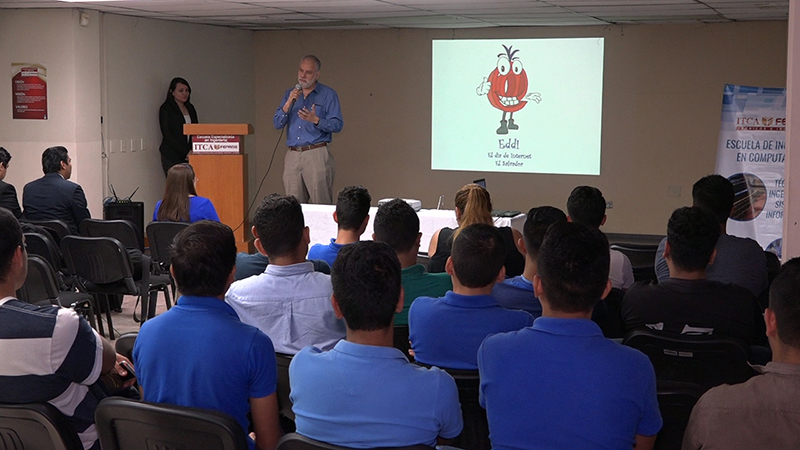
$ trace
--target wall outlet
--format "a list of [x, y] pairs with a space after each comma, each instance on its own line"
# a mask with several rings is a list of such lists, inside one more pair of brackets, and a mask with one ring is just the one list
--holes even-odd
[[145, 151], [147, 148], [147, 143], [145, 138], [141, 138], [140, 141], [140, 143], [141, 151]]
[[607, 201], [606, 204], [606, 209], [612, 209], [613, 207], [613, 201]]
[[116, 153], [117, 149], [116, 142], [115, 140], [108, 140], [107, 143], [107, 149], [108, 153], [112, 153], [110, 154]]
[[131, 145], [130, 143], [131, 152], [136, 152], [139, 145], [139, 141], [136, 139], [132, 139], [134, 138], [130, 139]]
[[126, 153], [129, 149], [130, 141], [125, 139], [121, 139], [123, 140], [120, 140], [120, 153]]

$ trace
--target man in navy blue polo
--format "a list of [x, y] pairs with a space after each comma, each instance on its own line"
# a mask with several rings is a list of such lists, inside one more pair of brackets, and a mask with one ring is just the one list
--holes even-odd
[[342, 249], [332, 269], [331, 279], [333, 288], [332, 304], [337, 317], [345, 319], [347, 331], [346, 340], [340, 340], [332, 350], [323, 352], [314, 347], [306, 347], [294, 357], [289, 368], [292, 399], [298, 433], [323, 442], [353, 448], [401, 447], [419, 444], [433, 446], [440, 440], [452, 439], [460, 435], [463, 425], [456, 385], [451, 376], [436, 368], [428, 369], [409, 363], [401, 351], [393, 347], [393, 321], [395, 313], [402, 310], [401, 265], [395, 253], [387, 244], [361, 240]]
[[484, 224], [473, 224], [460, 230], [454, 240], [452, 252], [445, 265], [446, 272], [451, 275], [453, 289], [440, 298], [420, 297], [415, 300], [409, 311], [409, 338], [416, 362], [445, 368], [477, 370], [477, 349], [487, 336], [495, 333], [518, 330], [532, 324], [533, 317], [525, 311], [508, 310], [500, 306], [491, 294], [495, 283], [503, 280], [505, 275], [504, 263], [506, 251], [502, 236], [495, 226]]
[[480, 404], [486, 408], [493, 450], [548, 448], [622, 448], [651, 449], [662, 424], [657, 401], [655, 375], [649, 359], [638, 351], [604, 338], [601, 329], [590, 319], [595, 304], [610, 291], [608, 241], [598, 229], [577, 223], [560, 223], [550, 228], [539, 251], [537, 275], [533, 279], [534, 290], [543, 307], [543, 315], [529, 328], [488, 337], [477, 352], [480, 377]]
[[274, 350], [270, 339], [257, 328], [241, 322], [235, 312], [224, 300], [224, 295], [234, 279], [236, 251], [234, 235], [228, 226], [217, 222], [201, 221], [191, 225], [176, 236], [170, 270], [182, 295], [174, 308], [144, 323], [135, 344], [133, 356], [146, 401], [217, 410], [228, 414], [235, 418], [246, 432], [250, 423], [246, 415], [251, 414], [256, 442], [248, 438], [250, 449], [273, 450], [280, 436], [276, 393], [277, 373]]

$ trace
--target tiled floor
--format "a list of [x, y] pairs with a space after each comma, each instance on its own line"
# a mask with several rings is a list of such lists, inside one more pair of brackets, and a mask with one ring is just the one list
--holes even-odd
[[[112, 320], [115, 331], [115, 336], [119, 336], [125, 333], [139, 330], [140, 325], [133, 320], [133, 314], [134, 306], [136, 303], [136, 297], [132, 296], [125, 296], [123, 301], [121, 313], [112, 313]], [[163, 313], [166, 309], [165, 299], [163, 293], [159, 293], [156, 314]], [[174, 306], [174, 299], [172, 299], [172, 303]], [[172, 298], [172, 294], [170, 290], [170, 295]], [[137, 309], [141, 309], [140, 305]]]

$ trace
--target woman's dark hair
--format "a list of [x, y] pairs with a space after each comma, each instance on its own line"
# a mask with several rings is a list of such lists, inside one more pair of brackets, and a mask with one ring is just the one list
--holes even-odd
[[195, 174], [191, 165], [185, 163], [181, 163], [173, 166], [168, 170], [164, 195], [157, 214], [157, 221], [190, 222], [189, 205], [189, 195], [197, 195], [194, 184], [195, 178]]
[[[173, 92], [176, 88], [178, 83], [186, 85], [190, 94], [191, 94], [191, 87], [187, 81], [183, 78], [179, 77], [176, 77], [171, 80], [166, 98], [167, 102], [173, 100]], [[187, 99], [186, 103], [190, 103], [190, 95]]]

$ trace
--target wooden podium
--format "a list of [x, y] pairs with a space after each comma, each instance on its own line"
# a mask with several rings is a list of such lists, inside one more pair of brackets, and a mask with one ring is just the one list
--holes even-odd
[[244, 152], [243, 136], [253, 134], [252, 124], [184, 124], [184, 134], [191, 136], [193, 150], [189, 156], [189, 161], [194, 169], [197, 180], [197, 194], [210, 199], [219, 215], [220, 221], [233, 229], [238, 251], [249, 252], [249, 221], [247, 216], [248, 200], [248, 181], [247, 156]]

